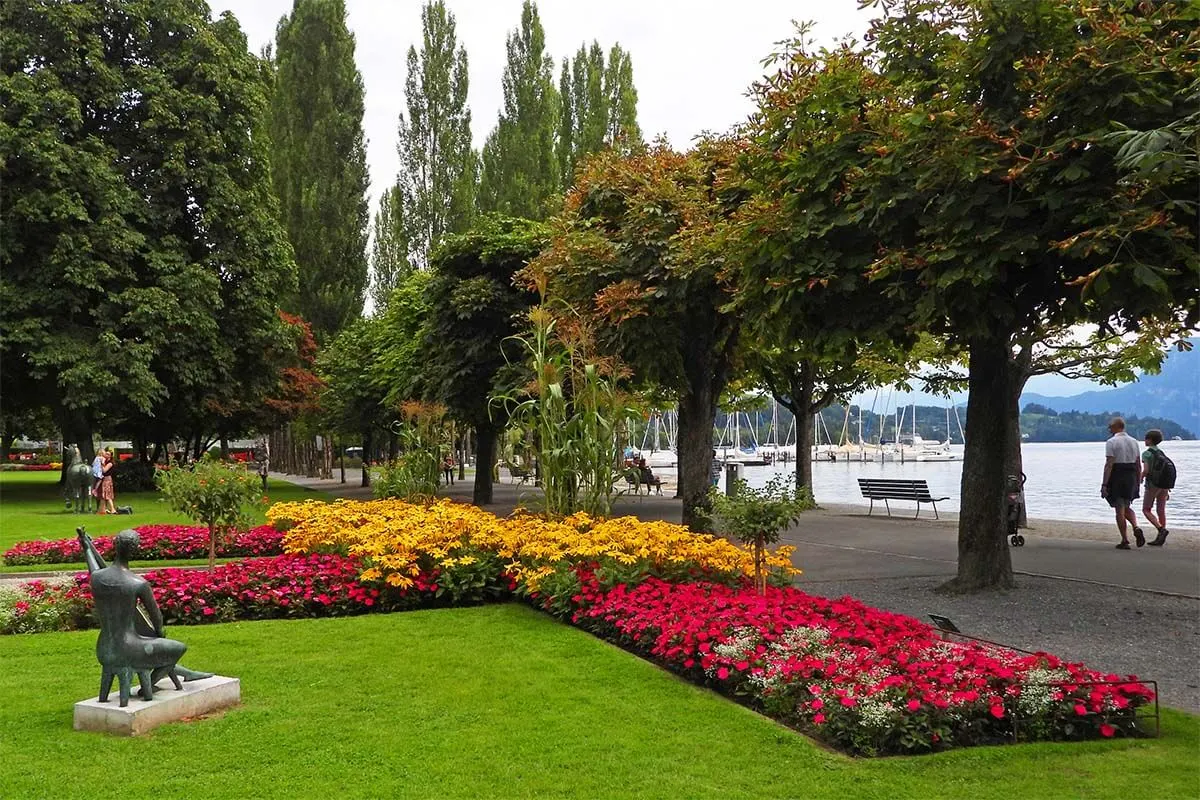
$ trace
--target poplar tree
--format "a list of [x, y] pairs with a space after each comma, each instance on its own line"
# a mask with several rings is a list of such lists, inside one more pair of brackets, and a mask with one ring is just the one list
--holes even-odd
[[628, 53], [617, 44], [611, 48], [607, 60], [599, 42], [593, 41], [589, 47], [581, 46], [572, 60], [563, 59], [559, 85], [561, 108], [557, 153], [561, 182], [564, 187], [571, 185], [577, 163], [582, 157], [606, 147], [614, 147], [625, 154], [641, 149], [643, 145], [637, 119], [637, 93], [633, 83], [632, 61]]
[[381, 195], [373, 224], [370, 291], [375, 311], [379, 313], [386, 308], [392, 292], [410, 270], [409, 251], [410, 244], [402, 190], [399, 185], [393, 185]]
[[555, 155], [555, 142], [558, 125], [559, 99], [553, 80], [553, 61], [545, 51], [545, 37], [535, 3], [526, 0], [523, 6], [520, 28], [509, 35], [507, 42], [507, 62], [503, 77], [503, 106], [496, 126], [489, 135], [484, 145], [478, 205], [482, 212], [497, 211], [509, 215], [541, 220], [548, 214], [547, 202], [559, 189], [559, 167]]
[[363, 133], [364, 94], [362, 78], [354, 63], [355, 39], [346, 26], [345, 0], [295, 0], [290, 16], [282, 17], [277, 27], [275, 50], [275, 77], [271, 124], [273, 180], [281, 208], [281, 218], [294, 250], [299, 274], [299, 292], [291, 307], [310, 323], [319, 340], [327, 337], [361, 314], [368, 277], [366, 251], [369, 216], [366, 194], [369, 183]]
[[427, 268], [431, 251], [445, 234], [464, 231], [470, 226], [474, 210], [474, 198], [478, 169], [478, 156], [471, 146], [471, 115], [467, 105], [468, 83], [468, 61], [465, 49], [457, 45], [454, 15], [448, 12], [442, 0], [426, 3], [422, 12], [423, 41], [421, 50], [410, 47], [407, 58], [408, 71], [406, 84], [407, 116], [401, 115], [398, 147], [401, 163], [400, 189], [403, 195], [404, 219], [411, 263], [418, 267]]

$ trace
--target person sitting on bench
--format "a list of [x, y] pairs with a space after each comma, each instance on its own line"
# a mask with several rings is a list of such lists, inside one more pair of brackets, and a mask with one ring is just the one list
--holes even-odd
[[640, 484], [647, 486], [648, 492], [650, 487], [656, 488], [657, 493], [661, 494], [661, 479], [655, 476], [643, 457], [638, 459], [637, 466]]

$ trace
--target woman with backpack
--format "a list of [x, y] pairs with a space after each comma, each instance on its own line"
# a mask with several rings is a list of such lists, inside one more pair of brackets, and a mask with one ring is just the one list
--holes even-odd
[[[1176, 474], [1174, 463], [1158, 448], [1164, 436], [1160, 430], [1152, 429], [1145, 434], [1144, 441], [1147, 448], [1141, 455], [1142, 473], [1145, 482], [1144, 486], [1143, 515], [1159, 531], [1156, 539], [1147, 543], [1151, 546], [1162, 546], [1169, 534], [1166, 524], [1166, 504], [1169, 499], [1169, 490], [1174, 487]], [[1156, 506], [1157, 517], [1154, 512]]]

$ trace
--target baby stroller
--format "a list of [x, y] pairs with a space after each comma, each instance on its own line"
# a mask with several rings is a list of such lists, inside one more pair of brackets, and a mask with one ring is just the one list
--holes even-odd
[[1024, 546], [1026, 540], [1018, 531], [1018, 524], [1020, 519], [1022, 507], [1022, 491], [1027, 477], [1022, 473], [1019, 477], [1014, 475], [1007, 476], [1006, 491], [1006, 519], [1010, 545], [1014, 547]]

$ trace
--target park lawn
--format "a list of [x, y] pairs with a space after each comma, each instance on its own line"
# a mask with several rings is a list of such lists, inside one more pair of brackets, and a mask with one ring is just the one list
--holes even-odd
[[865, 760], [835, 754], [755, 713], [521, 604], [332, 619], [238, 623], [173, 629], [191, 648], [184, 664], [241, 678], [243, 705], [213, 718], [166, 726], [135, 740], [72, 731], [72, 703], [95, 694], [100, 673], [93, 656], [94, 631], [0, 637], [0, 797], [120, 798], [143, 796], [207, 798], [331, 797], [764, 798], [909, 798], [1117, 797], [1192, 798], [1200, 779], [1200, 719], [1178, 712], [1165, 712], [1163, 738], [963, 749], [934, 756]]
[[[127, 493], [116, 496], [115, 504], [132, 506], [134, 513], [130, 515], [77, 514], [65, 508], [64, 501], [57, 487], [58, 471], [21, 472], [0, 472], [0, 554], [20, 541], [47, 539], [74, 538], [76, 526], [83, 525], [92, 536], [109, 535], [130, 527], [153, 524], [196, 524], [182, 514], [172, 511], [156, 492]], [[329, 494], [272, 478], [268, 485], [268, 496], [271, 502], [287, 502], [307, 499], [332, 500]], [[84, 569], [82, 562], [77, 565], [42, 565], [41, 570]], [[255, 524], [265, 523], [265, 509], [253, 509]], [[166, 565], [166, 562], [139, 562], [134, 566]], [[0, 573], [16, 570], [0, 564]]]

